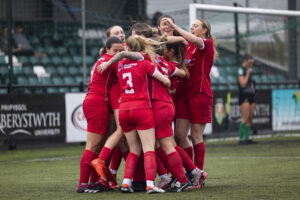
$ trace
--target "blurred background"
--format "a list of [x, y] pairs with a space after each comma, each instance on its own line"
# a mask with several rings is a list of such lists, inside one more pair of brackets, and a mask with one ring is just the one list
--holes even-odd
[[[189, 4], [193, 3], [224, 6], [232, 6], [242, 8], [256, 8], [286, 10], [296, 11], [300, 9], [300, 0], [194, 0], [113, 0], [109, 1], [99, 0], [28, 0], [24, 1], [14, 0], [0, 0], [0, 17], [1, 39], [0, 62], [0, 77], [1, 113], [5, 114], [19, 111], [5, 105], [23, 104], [22, 98], [29, 102], [34, 102], [41, 98], [51, 99], [54, 95], [63, 96], [62, 101], [65, 106], [65, 94], [86, 93], [91, 68], [99, 56], [99, 50], [106, 41], [106, 29], [113, 25], [121, 25], [127, 34], [129, 23], [135, 21], [145, 22], [157, 26], [157, 19], [163, 14], [171, 15], [177, 24], [183, 28], [189, 31], [190, 17]], [[284, 15], [268, 15], [252, 13], [247, 14], [217, 11], [204, 11], [197, 9], [196, 18], [203, 18], [209, 21], [212, 27], [212, 33], [216, 36], [220, 55], [214, 64], [211, 76], [212, 87], [214, 95], [214, 114], [212, 126], [206, 134], [216, 137], [222, 137], [228, 135], [236, 135], [240, 117], [238, 101], [237, 70], [241, 65], [243, 54], [248, 53], [254, 56], [253, 78], [256, 83], [258, 103], [253, 121], [255, 133], [273, 132], [277, 130], [300, 130], [299, 88], [300, 72], [300, 62], [298, 58], [300, 51], [299, 29], [300, 25], [299, 17]], [[4, 143], [11, 143], [20, 132], [11, 133], [19, 129], [15, 123], [10, 126], [2, 120], [0, 129], [4, 136], [9, 136], [9, 142], [3, 139]], [[59, 132], [60, 141], [65, 141], [67, 130], [66, 121], [69, 115], [62, 110], [60, 126], [64, 126]], [[22, 48], [14, 44], [13, 37], [17, 33], [21, 34], [22, 41], [26, 40]], [[292, 114], [286, 123], [278, 116], [283, 116], [279, 108]], [[28, 135], [37, 136], [36, 132], [29, 131]], [[80, 124], [74, 122], [76, 116], [71, 115], [73, 124]], [[288, 104], [288, 107], [281, 107], [277, 105]], [[291, 103], [283, 100], [285, 96]], [[42, 103], [37, 112], [43, 107]], [[289, 91], [281, 94], [280, 91]]]

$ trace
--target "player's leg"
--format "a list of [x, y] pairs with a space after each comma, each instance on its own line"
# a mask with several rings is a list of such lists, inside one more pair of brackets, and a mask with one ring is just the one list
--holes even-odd
[[185, 150], [190, 157], [192, 160], [193, 158], [193, 150], [192, 146], [188, 137], [188, 132], [190, 128], [190, 122], [188, 119], [176, 118], [175, 135], [175, 140], [177, 144]]
[[193, 150], [192, 146], [188, 137], [188, 132], [190, 128], [189, 112], [188, 107], [188, 101], [182, 98], [180, 98], [176, 100], [176, 107], [175, 126], [175, 140], [178, 145], [184, 149], [191, 158], [192, 160], [193, 158]]
[[77, 188], [77, 192], [81, 193], [82, 192], [86, 192], [88, 188], [89, 178], [91, 174], [92, 169], [90, 165], [92, 160], [96, 158], [97, 158], [97, 154], [94, 153], [99, 151], [101, 141], [105, 138], [105, 135], [97, 134], [98, 133], [87, 132], [87, 138], [86, 147], [82, 155], [82, 157], [80, 163], [80, 177], [79, 184]]
[[242, 121], [241, 121], [239, 129], [240, 137], [240, 143], [242, 144], [246, 142], [247, 133], [246, 132], [247, 130], [246, 123], [248, 123], [250, 114], [250, 104], [246, 98], [245, 100], [240, 106], [241, 113], [242, 117]]
[[249, 117], [246, 123], [245, 130], [245, 138], [248, 144], [249, 142], [249, 144], [254, 142], [251, 140], [250, 139], [251, 126], [252, 120], [254, 113], [256, 105], [255, 103], [251, 103], [249, 107], [250, 107], [249, 112]]
[[113, 150], [117, 145], [123, 136], [124, 135], [119, 123], [119, 118], [118, 113], [119, 115], [118, 109], [114, 109], [114, 114], [116, 125], [116, 130], [110, 135], [100, 153], [97, 159], [94, 159], [91, 164], [102, 179], [107, 182], [109, 179], [111, 182], [115, 182], [115, 180], [114, 176], [112, 176], [108, 170], [108, 165], [110, 160], [112, 156]]
[[144, 153], [144, 165], [146, 180], [147, 189], [146, 187], [146, 193], [160, 193], [165, 191], [154, 186], [154, 182], [156, 173], [156, 169], [157, 165], [156, 162], [156, 158], [154, 150], [155, 142], [155, 133], [154, 128], [149, 128], [151, 129], [142, 130], [138, 130], [138, 133], [142, 144], [142, 148]]
[[194, 162], [199, 169], [202, 170], [202, 174], [199, 182], [198, 187], [201, 188], [203, 182], [207, 175], [207, 173], [203, 171], [205, 154], [205, 147], [203, 137], [204, 132], [206, 124], [207, 123], [211, 123], [212, 111], [212, 104], [213, 102], [212, 97], [206, 95], [201, 93], [199, 93], [189, 100], [189, 107], [191, 126], [191, 139], [193, 144], [195, 157], [194, 155]]
[[169, 189], [169, 191], [174, 192], [180, 192], [187, 188], [189, 186], [191, 186], [185, 174], [183, 169], [181, 157], [175, 149], [172, 141], [173, 140], [172, 136], [168, 136], [170, 137], [159, 138], [159, 140], [160, 144], [166, 155], [167, 159], [168, 165], [172, 174], [180, 183], [180, 185], [177, 185]]
[[128, 132], [125, 132], [125, 135], [130, 151], [126, 160], [124, 171], [124, 176], [121, 190], [124, 192], [133, 192], [133, 189], [131, 188], [132, 184], [132, 178], [139, 159], [140, 154], [142, 149], [140, 140], [137, 134], [136, 129], [135, 129]]
[[[81, 186], [88, 183], [90, 175], [93, 177], [93, 171], [90, 165], [93, 159], [97, 158], [97, 153], [101, 150], [101, 145], [105, 141], [108, 128], [109, 120], [109, 114], [107, 106], [105, 102], [100, 99], [86, 99], [83, 104], [83, 109], [88, 123], [87, 130], [87, 134], [86, 147], [82, 155], [80, 166], [80, 183], [77, 189], [78, 192], [82, 192]], [[96, 181], [95, 179], [90, 181]]]

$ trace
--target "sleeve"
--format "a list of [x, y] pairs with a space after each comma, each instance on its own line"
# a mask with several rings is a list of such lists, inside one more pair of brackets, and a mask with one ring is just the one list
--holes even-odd
[[201, 50], [204, 50], [206, 45], [207, 45], [207, 42], [208, 40], [200, 38], [199, 38], [202, 43], [202, 48], [198, 48]]
[[145, 69], [147, 74], [151, 76], [154, 76], [157, 70], [157, 69], [156, 65], [152, 63], [149, 61], [145, 61], [144, 64]]
[[240, 68], [238, 68], [237, 76], [244, 76], [243, 70], [240, 66]]
[[174, 65], [171, 63], [169, 63], [170, 69], [170, 77], [174, 76], [178, 68]]
[[205, 52], [209, 51], [210, 48], [214, 48], [213, 45], [214, 47], [213, 43], [213, 40], [208, 38], [209, 39], [201, 39], [202, 41], [203, 47], [201, 48], [199, 48], [199, 50]]

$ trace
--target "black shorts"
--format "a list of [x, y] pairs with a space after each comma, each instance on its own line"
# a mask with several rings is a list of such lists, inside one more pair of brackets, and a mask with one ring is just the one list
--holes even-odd
[[250, 103], [250, 104], [254, 103], [254, 98], [255, 94], [251, 94], [247, 93], [249, 94], [241, 93], [239, 95], [239, 105], [240, 105], [245, 102], [245, 101]]

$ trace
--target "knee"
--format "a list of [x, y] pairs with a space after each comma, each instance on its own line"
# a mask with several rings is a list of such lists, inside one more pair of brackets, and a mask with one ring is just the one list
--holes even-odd
[[86, 145], [86, 149], [95, 153], [96, 154], [98, 154], [100, 151], [100, 146], [98, 143], [97, 145], [92, 143], [88, 143], [87, 141]]
[[193, 144], [197, 144], [201, 142], [203, 142], [203, 136], [199, 134], [193, 134], [192, 133], [191, 138]]
[[172, 143], [168, 144], [165, 144], [161, 146], [163, 150], [167, 155], [173, 152], [175, 152], [175, 149]]

